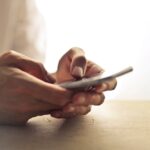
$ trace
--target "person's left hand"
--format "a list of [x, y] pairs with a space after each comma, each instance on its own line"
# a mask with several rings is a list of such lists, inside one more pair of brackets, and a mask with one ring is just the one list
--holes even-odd
[[[68, 118], [87, 114], [91, 109], [91, 105], [99, 105], [103, 103], [105, 97], [104, 96], [103, 92], [106, 91], [115, 89], [117, 83], [116, 79], [113, 79], [97, 86], [90, 90], [80, 91], [79, 92], [75, 91], [72, 100], [65, 106], [61, 109], [57, 110], [51, 112], [51, 116], [58, 118]], [[54, 75], [57, 83], [61, 83], [62, 82], [80, 79], [84, 77], [89, 77], [103, 73], [103, 69], [94, 63], [90, 61], [89, 61], [85, 58], [83, 50], [79, 48], [76, 47], [71, 49], [60, 59], [57, 71]]]

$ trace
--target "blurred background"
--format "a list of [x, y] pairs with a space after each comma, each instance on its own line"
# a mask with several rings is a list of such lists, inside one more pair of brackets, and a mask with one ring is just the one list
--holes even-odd
[[64, 52], [73, 46], [78, 46], [84, 49], [86, 53], [87, 58], [94, 61], [105, 69], [106, 73], [108, 72], [112, 73], [121, 69], [127, 66], [133, 66], [134, 72], [118, 79], [118, 86], [115, 91], [107, 93], [108, 94], [107, 99], [134, 100], [150, 100], [150, 69], [149, 65], [150, 59], [150, 1], [148, 0], [102, 0], [54, 0], [56, 1], [48, 0], [36, 0], [38, 7], [40, 11], [43, 15], [46, 23], [47, 37], [47, 54], [45, 63], [47, 68], [51, 71], [55, 70], [59, 59]]
[[[113, 73], [129, 66], [133, 66], [134, 71], [131, 73], [118, 79], [118, 85], [115, 91], [106, 93], [107, 99], [130, 100], [150, 100], [150, 68], [149, 66], [150, 52], [150, 1], [148, 0], [94, 0], [20, 0], [14, 0], [13, 3], [9, 0], [0, 0], [0, 3], [6, 3], [6, 1], [13, 6], [14, 12], [11, 12], [10, 19], [15, 15], [12, 14], [20, 14], [17, 18], [18, 26], [14, 28], [14, 23], [12, 29], [14, 36], [10, 38], [15, 40], [11, 44], [5, 40], [5, 45], [2, 49], [6, 49], [10, 48], [28, 55], [30, 53], [30, 57], [36, 58], [37, 56], [42, 58], [38, 59], [43, 61], [48, 71], [53, 72], [56, 70], [58, 62], [61, 56], [72, 47], [76, 46], [84, 49], [87, 58], [95, 62], [104, 68], [107, 74], [109, 73]], [[6, 18], [2, 12], [0, 17]], [[30, 48], [26, 46], [30, 44]], [[7, 9], [7, 15], [8, 13], [8, 7]], [[28, 14], [25, 18], [25, 14]], [[4, 8], [1, 4], [0, 6]]]

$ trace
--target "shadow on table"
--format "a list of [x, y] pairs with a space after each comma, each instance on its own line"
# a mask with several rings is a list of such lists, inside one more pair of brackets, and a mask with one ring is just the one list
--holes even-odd
[[21, 149], [25, 149], [29, 150], [35, 148], [33, 149], [39, 150], [37, 149], [42, 149], [46, 150], [53, 147], [56, 150], [61, 148], [62, 147], [66, 148], [71, 148], [75, 146], [76, 144], [78, 145], [79, 143], [83, 145], [82, 148], [89, 143], [90, 143], [91, 138], [95, 138], [94, 136], [95, 134], [93, 133], [97, 132], [95, 128], [94, 127], [94, 119], [91, 117], [78, 117], [80, 118], [76, 118], [65, 120], [58, 120], [52, 119], [51, 121], [51, 118], [43, 120], [38, 120], [31, 122], [25, 126], [21, 127], [17, 127], [13, 126], [12, 127], [8, 126], [1, 126], [0, 129], [0, 147], [4, 150], [8, 150], [8, 147], [11, 147], [11, 150]]

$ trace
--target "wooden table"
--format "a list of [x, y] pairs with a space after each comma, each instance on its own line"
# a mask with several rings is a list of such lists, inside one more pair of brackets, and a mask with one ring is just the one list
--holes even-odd
[[51, 118], [49, 116], [37, 117], [30, 120], [26, 127], [16, 127], [0, 126], [0, 150], [150, 150], [150, 102], [146, 101], [107, 101], [101, 106], [95, 107], [89, 115], [80, 118], [76, 118], [65, 121], [66, 120], [59, 120]]

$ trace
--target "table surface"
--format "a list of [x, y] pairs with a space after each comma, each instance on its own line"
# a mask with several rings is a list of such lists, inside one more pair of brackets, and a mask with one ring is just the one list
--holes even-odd
[[50, 116], [35, 117], [28, 122], [27, 126], [21, 127], [0, 126], [0, 150], [51, 150], [89, 150], [150, 150], [150, 102], [146, 101], [124, 101], [107, 101], [102, 105], [98, 107], [94, 107], [92, 111], [89, 115], [83, 117], [66, 120], [61, 119], [61, 120], [51, 118]]

